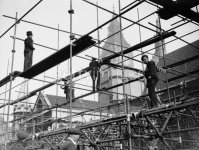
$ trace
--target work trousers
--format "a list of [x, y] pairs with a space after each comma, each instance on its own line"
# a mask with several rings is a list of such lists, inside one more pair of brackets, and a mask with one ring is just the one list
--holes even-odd
[[31, 50], [27, 51], [25, 51], [24, 54], [24, 71], [31, 67], [32, 65], [32, 63], [33, 51]]
[[[95, 88], [98, 89], [100, 88], [100, 72], [97, 70], [92, 70], [90, 74], [92, 79], [93, 85], [93, 91], [95, 91]], [[97, 80], [97, 86], [96, 83], [96, 78]]]
[[158, 81], [158, 79], [147, 79], [147, 84], [148, 92], [150, 100], [148, 102], [148, 107], [150, 108], [159, 106], [158, 105], [158, 100], [155, 90], [156, 85]]
[[[70, 101], [70, 89], [67, 89], [69, 90], [65, 91], [66, 96], [66, 100], [69, 101]], [[74, 89], [72, 89], [72, 100], [75, 96], [74, 95]]]

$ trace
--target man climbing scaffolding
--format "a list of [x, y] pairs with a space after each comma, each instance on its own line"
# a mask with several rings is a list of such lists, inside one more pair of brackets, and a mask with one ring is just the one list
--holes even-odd
[[32, 35], [33, 37], [32, 31], [27, 31], [27, 37], [24, 42], [24, 47], [25, 45], [24, 52], [24, 71], [31, 67], [32, 66], [32, 62], [33, 52], [35, 49], [33, 46], [33, 42]]
[[166, 69], [159, 68], [156, 66], [154, 61], [149, 61], [149, 59], [147, 55], [143, 55], [141, 58], [142, 61], [145, 65], [146, 63], [146, 68], [144, 72], [144, 75], [146, 79], [147, 83], [146, 87], [148, 88], [148, 93], [150, 100], [148, 102], [148, 108], [149, 108], [157, 107], [158, 105], [158, 101], [160, 104], [160, 102], [157, 97], [155, 90], [156, 85], [159, 80], [157, 73], [158, 71], [164, 73], [166, 73]]
[[[66, 96], [66, 100], [69, 101], [70, 99], [70, 82], [66, 81], [64, 81], [64, 85], [60, 87], [65, 90], [64, 91], [64, 92]], [[72, 98], [74, 98], [74, 89], [73, 88], [74, 84], [72, 82]]]
[[[92, 58], [92, 60], [89, 65], [89, 66], [91, 69], [90, 73], [93, 84], [93, 91], [95, 91], [95, 89], [99, 90], [100, 86], [100, 71], [99, 73], [100, 67], [100, 63], [95, 59], [97, 58]], [[97, 84], [95, 87], [96, 81], [97, 78]]]

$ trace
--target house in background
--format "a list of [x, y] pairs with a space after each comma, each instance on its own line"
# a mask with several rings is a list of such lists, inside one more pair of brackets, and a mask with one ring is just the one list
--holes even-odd
[[[25, 125], [27, 132], [31, 133], [45, 131], [62, 128], [66, 128], [69, 127], [70, 118], [70, 108], [69, 104], [63, 106], [56, 109], [57, 108], [51, 109], [47, 109], [58, 105], [60, 105], [66, 102], [66, 101], [65, 97], [56, 96], [52, 95], [44, 94], [40, 92], [37, 98], [34, 106], [32, 112], [39, 112], [32, 115], [25, 117], [27, 118], [20, 123], [25, 124]], [[78, 125], [82, 125], [83, 123], [91, 121], [100, 119], [100, 109], [100, 103], [96, 101], [92, 101], [88, 100], [79, 99], [72, 103], [72, 115], [74, 115], [72, 118], [72, 126], [74, 127]], [[104, 112], [104, 109], [102, 114], [101, 112], [101, 116], [104, 118], [108, 117], [108, 114], [106, 110]], [[83, 112], [92, 109], [93, 109], [93, 111], [85, 112], [85, 113], [81, 115], [75, 116], [75, 114]], [[45, 109], [44, 111], [40, 112], [38, 111]], [[101, 105], [102, 107], [106, 105]]]

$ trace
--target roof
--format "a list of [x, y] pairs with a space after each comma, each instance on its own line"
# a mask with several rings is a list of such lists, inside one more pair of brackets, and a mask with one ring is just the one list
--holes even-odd
[[[187, 45], [176, 50], [172, 52], [165, 55], [166, 58], [170, 58], [168, 59], [166, 59], [166, 65], [170, 65], [179, 61], [181, 61], [187, 59], [196, 55], [199, 55], [199, 51], [196, 47], [197, 47], [199, 48], [199, 40], [196, 41], [192, 43], [191, 43], [193, 46], [190, 46], [192, 45]], [[163, 59], [162, 57], [158, 63], [158, 66], [163, 66], [164, 64]], [[194, 46], [195, 46], [195, 47], [193, 47]]]
[[[72, 104], [73, 109], [94, 109], [99, 108], [100, 105], [99, 102], [95, 101], [83, 100], [84, 99], [79, 99], [74, 102]], [[52, 95], [48, 95], [48, 94], [46, 95], [50, 102], [52, 106], [56, 106], [56, 102], [59, 106], [60, 105], [66, 102], [66, 98], [64, 97]], [[69, 104], [68, 104], [63, 107], [65, 108], [69, 108]]]
[[[40, 93], [35, 104], [33, 111], [37, 111], [36, 105], [37, 105], [38, 100], [43, 99], [42, 102], [44, 107], [43, 107], [45, 110], [45, 106], [47, 108], [51, 107], [56, 106], [56, 102], [59, 106], [60, 105], [66, 102], [66, 98], [64, 97], [52, 95], [44, 94], [40, 92]], [[76, 101], [72, 103], [72, 109], [75, 110], [87, 110], [94, 109], [95, 113], [96, 112], [100, 110], [95, 110], [100, 107], [100, 103], [96, 101], [92, 101], [88, 100], [79, 99], [77, 100]], [[30, 117], [23, 122], [26, 122], [32, 119], [42, 115], [43, 114], [44, 114], [50, 111], [51, 110], [47, 110], [43, 111]], [[69, 104], [62, 106], [62, 108], [70, 109], [69, 108]], [[102, 106], [106, 106], [106, 104], [102, 104]]]
[[[194, 46], [188, 45], [187, 45], [177, 50], [167, 54], [168, 55], [165, 55], [165, 62], [166, 66], [170, 67], [174, 70], [176, 70], [177, 71], [171, 71], [176, 74], [170, 74], [172, 73], [167, 74], [169, 81], [174, 81], [177, 85], [180, 81], [181, 82], [184, 80], [188, 81], [189, 80], [193, 80], [193, 78], [199, 74], [199, 40], [195, 41], [196, 42], [190, 43]], [[164, 66], [164, 59], [162, 58], [161, 58], [158, 63], [157, 66], [162, 67]], [[183, 76], [182, 77], [183, 73], [188, 73], [194, 75], [192, 76]], [[166, 80], [166, 79], [165, 75], [161, 74], [159, 74], [160, 78]], [[161, 84], [162, 88], [166, 88], [166, 84], [162, 82]], [[169, 86], [174, 84], [171, 82], [168, 84], [170, 85]], [[181, 77], [181, 78], [178, 77], [182, 76]]]

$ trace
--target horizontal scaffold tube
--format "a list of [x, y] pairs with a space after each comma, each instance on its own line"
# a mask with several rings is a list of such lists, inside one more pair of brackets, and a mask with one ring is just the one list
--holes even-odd
[[172, 32], [164, 33], [163, 32], [162, 36], [158, 35], [154, 37], [142, 42], [127, 49], [122, 52], [117, 53], [119, 54], [114, 54], [106, 57], [101, 60], [105, 62], [107, 61], [111, 61], [110, 60], [120, 56], [123, 52], [123, 55], [131, 52], [144, 47], [157, 42], [159, 41], [175, 35], [177, 33], [174, 31], [170, 31]]
[[142, 115], [144, 116], [148, 116], [153, 114], [164, 113], [170, 111], [178, 110], [186, 108], [191, 106], [198, 105], [199, 105], [199, 101], [197, 100], [193, 100], [180, 104], [169, 106], [171, 107], [166, 106], [163, 108], [150, 109], [148, 110], [143, 111]]
[[12, 80], [18, 76], [21, 72], [17, 71], [14, 71], [13, 73], [9, 75], [4, 78], [1, 80], [0, 81], [0, 87], [6, 84], [10, 81], [10, 75], [12, 76]]

